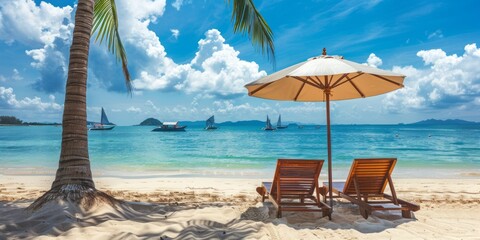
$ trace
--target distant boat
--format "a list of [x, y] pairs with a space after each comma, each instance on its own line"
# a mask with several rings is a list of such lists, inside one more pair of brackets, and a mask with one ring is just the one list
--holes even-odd
[[281, 120], [281, 116], [280, 114], [277, 122], [277, 129], [284, 129], [288, 127], [288, 125], [286, 125], [282, 126]]
[[217, 125], [216, 127], [215, 124], [214, 115], [211, 116], [211, 117], [206, 120], [206, 125], [205, 130], [213, 130], [217, 129]]
[[185, 131], [185, 128], [188, 126], [180, 126], [179, 127], [178, 122], [164, 122], [162, 125], [152, 130], [153, 131]]
[[113, 129], [116, 125], [112, 123], [110, 123], [104, 110], [102, 106], [101, 116], [101, 120], [100, 123], [94, 123], [90, 130], [109, 130]]
[[268, 131], [276, 130], [277, 129], [272, 127], [272, 126], [269, 118], [267, 114], [266, 126], [263, 128], [263, 130]]

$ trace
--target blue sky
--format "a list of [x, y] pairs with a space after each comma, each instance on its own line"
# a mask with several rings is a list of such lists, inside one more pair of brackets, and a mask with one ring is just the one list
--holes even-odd
[[[276, 68], [252, 46], [247, 36], [234, 35], [230, 21], [231, 7], [223, 1], [213, 0], [117, 0], [120, 23], [120, 32], [126, 48], [135, 89], [132, 98], [127, 94], [120, 66], [104, 45], [92, 44], [90, 49], [87, 103], [88, 120], [99, 120], [101, 106], [105, 108], [110, 120], [121, 125], [137, 124], [149, 116], [164, 121], [187, 120], [204, 120], [214, 113], [218, 122], [253, 119], [264, 120], [267, 113], [274, 119], [281, 112], [283, 120], [325, 124], [325, 103], [280, 102], [249, 97], [243, 84], [320, 54], [324, 46], [330, 55], [341, 55], [349, 60], [405, 74], [405, 88], [391, 93], [371, 98], [332, 102], [332, 123], [389, 123], [412, 122], [430, 118], [458, 118], [480, 122], [480, 53], [479, 2], [474, 0], [452, 1], [397, 1], [377, 0], [363, 1], [315, 0], [293, 1], [254, 1], [275, 34]], [[25, 121], [61, 121], [71, 33], [74, 25], [75, 1], [49, 1], [13, 0], [0, 2], [0, 115], [14, 115]]]

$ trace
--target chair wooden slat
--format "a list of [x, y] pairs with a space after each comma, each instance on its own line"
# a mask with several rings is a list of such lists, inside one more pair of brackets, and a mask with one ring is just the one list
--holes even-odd
[[[345, 182], [332, 182], [332, 191], [342, 197], [358, 205], [361, 215], [368, 219], [369, 212], [380, 210], [402, 210], [402, 217], [411, 217], [411, 211], [418, 211], [420, 206], [397, 198], [393, 183], [391, 179], [391, 175], [397, 160], [396, 158], [380, 158], [376, 159], [355, 159], [352, 164], [349, 174]], [[385, 194], [384, 192], [387, 184], [390, 184], [390, 188], [392, 195]], [[370, 198], [373, 197], [385, 199], [381, 201], [373, 201], [364, 197]], [[380, 203], [385, 204], [385, 203], [394, 204], [387, 207], [378, 205]], [[328, 183], [324, 183], [324, 186], [328, 187]]]
[[[278, 159], [273, 181], [271, 182], [263, 182], [261, 187], [257, 188], [257, 190], [262, 196], [262, 200], [264, 200], [267, 194], [269, 198], [277, 208], [277, 217], [281, 217], [282, 211], [318, 211], [323, 212], [323, 216], [328, 216], [331, 220], [331, 207], [319, 200], [320, 192], [318, 182], [318, 178], [324, 162], [324, 160], [287, 159]], [[289, 199], [289, 202], [285, 202], [284, 199]]]

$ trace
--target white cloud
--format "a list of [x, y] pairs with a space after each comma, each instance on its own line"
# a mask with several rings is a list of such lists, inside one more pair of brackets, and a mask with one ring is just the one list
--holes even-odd
[[180, 31], [177, 29], [170, 29], [171, 33], [172, 33], [172, 37], [176, 39], [178, 39], [179, 35], [180, 35]]
[[146, 106], [152, 110], [153, 110], [154, 113], [156, 113], [160, 112], [160, 110], [152, 101], [148, 100], [147, 100], [145, 104]]
[[136, 113], [140, 113], [143, 111], [139, 108], [135, 107], [132, 106], [127, 109], [126, 110], [127, 112]]
[[28, 45], [32, 45], [40, 43], [45, 44], [51, 44], [57, 36], [64, 39], [69, 37], [72, 25], [71, 20], [72, 7], [66, 6], [62, 8], [53, 6], [52, 4], [41, 1], [38, 7], [33, 0], [14, 0], [12, 1], [0, 1], [0, 39], [8, 43], [18, 41]]
[[15, 68], [12, 70], [12, 74], [9, 76], [0, 75], [0, 81], [5, 82], [9, 79], [16, 81], [24, 80], [23, 79], [23, 78], [20, 74], [20, 72], [16, 69]]
[[157, 74], [163, 72], [158, 70], [156, 75], [145, 71], [144, 70], [134, 82], [136, 89], [143, 89], [155, 90], [164, 89], [171, 90], [173, 89], [183, 91], [187, 93], [198, 93], [208, 95], [214, 95], [222, 97], [229, 97], [245, 93], [243, 86], [248, 82], [262, 77], [266, 75], [265, 71], [259, 71], [259, 66], [254, 62], [245, 61], [238, 58], [239, 52], [234, 50], [230, 45], [224, 43], [225, 39], [221, 35], [219, 31], [215, 29], [211, 29], [205, 33], [205, 39], [201, 39], [198, 43], [200, 48], [189, 64], [179, 65], [172, 65], [167, 71], [162, 74]]
[[13, 72], [12, 79], [16, 81], [19, 81], [23, 79], [23, 77], [22, 77], [17, 69], [13, 69]]
[[156, 22], [158, 16], [162, 16], [165, 10], [166, 0], [137, 0], [133, 2], [129, 0], [121, 0], [117, 2], [119, 12], [128, 14], [128, 16], [119, 13], [119, 21], [130, 21], [134, 19], [140, 22], [149, 21]]
[[427, 38], [429, 39], [438, 38], [443, 38], [444, 36], [441, 30], [436, 30], [435, 32], [428, 34]]
[[417, 56], [421, 57], [426, 65], [431, 67], [426, 69], [417, 69], [411, 66], [403, 67], [394, 67], [393, 71], [402, 73], [407, 76], [405, 82], [405, 88], [399, 90], [388, 94], [384, 100], [386, 108], [392, 111], [400, 111], [411, 108], [417, 109], [432, 108], [465, 107], [469, 105], [476, 105], [478, 97], [480, 96], [480, 67], [480, 49], [476, 47], [476, 44], [470, 44], [465, 46], [465, 52], [462, 56], [452, 55], [447, 55], [442, 49], [423, 50], [418, 52]]
[[325, 105], [324, 103], [304, 102], [299, 105], [288, 107], [280, 107], [278, 111], [280, 113], [292, 113], [300, 115], [302, 114], [309, 113], [313, 113], [324, 112], [325, 110]]
[[41, 49], [26, 50], [26, 54], [32, 57], [34, 61], [30, 65], [40, 71], [40, 78], [32, 86], [37, 90], [42, 91], [47, 93], [62, 92], [64, 89], [68, 68], [67, 59], [65, 55], [68, 52], [70, 39], [62, 40], [58, 39], [53, 43], [47, 44]]
[[214, 101], [211, 107], [203, 108], [198, 111], [207, 114], [216, 114], [233, 117], [234, 116], [238, 119], [243, 119], [247, 118], [251, 116], [265, 116], [265, 114], [281, 114], [283, 113], [291, 115], [300, 116], [310, 116], [312, 115], [316, 117], [320, 116], [325, 110], [325, 103], [315, 103], [311, 102], [297, 103], [287, 104], [291, 106], [286, 106], [277, 102], [272, 102], [275, 106], [264, 102], [258, 105], [242, 102], [238, 102], [230, 100], [217, 100], [219, 101]]
[[366, 65], [377, 68], [383, 64], [382, 60], [373, 53], [371, 53], [368, 58], [367, 61], [368, 62], [364, 65]]
[[[168, 58], [164, 47], [161, 43], [156, 33], [149, 29], [164, 13], [166, 4], [166, 0], [141, 0], [137, 1], [123, 0], [116, 1], [119, 20], [119, 32], [126, 49], [129, 59], [129, 69], [135, 69], [136, 74], [132, 75], [132, 79], [141, 78], [149, 82], [158, 76], [158, 72], [167, 72], [167, 70], [176, 66], [172, 59]], [[116, 91], [125, 92], [125, 86], [119, 78], [122, 78], [120, 64], [115, 64], [115, 59], [107, 50], [106, 46], [95, 46], [91, 47], [95, 54], [91, 61], [89, 77], [92, 76], [98, 80], [96, 85], [103, 87], [110, 91]], [[142, 91], [134, 91], [134, 95], [141, 95]], [[140, 83], [140, 88], [134, 84], [134, 88], [139, 89], [144, 89]]]
[[[0, 39], [7, 43], [12, 43], [16, 41], [30, 47], [35, 47], [35, 49], [26, 50], [25, 53], [33, 59], [31, 66], [39, 70], [40, 76], [33, 85], [35, 89], [49, 93], [62, 91], [66, 77], [66, 55], [68, 51], [70, 43], [71, 35], [74, 25], [72, 22], [72, 14], [73, 8], [70, 6], [60, 7], [56, 7], [51, 4], [42, 1], [37, 5], [33, 0], [14, 0], [12, 1], [0, 1]], [[14, 79], [19, 79], [19, 75], [14, 73]], [[43, 46], [38, 48], [39, 44]]]
[[224, 50], [224, 48], [229, 48], [233, 50], [233, 48], [226, 44], [224, 44], [225, 40], [221, 35], [219, 31], [215, 29], [210, 29], [205, 34], [205, 38], [198, 41], [199, 49], [195, 54], [195, 58], [191, 60], [191, 65], [195, 67], [200, 67], [205, 60], [210, 57], [216, 52]]
[[22, 109], [28, 109], [42, 111], [60, 111], [63, 107], [55, 102], [55, 97], [52, 95], [49, 96], [51, 102], [43, 102], [41, 98], [36, 96], [32, 98], [26, 97], [24, 99], [18, 100], [14, 93], [13, 88], [0, 87], [0, 106], [4, 105], [9, 108]]
[[[170, 58], [155, 32], [148, 27], [164, 14], [167, 0], [140, 0], [133, 3], [127, 0], [119, 0], [117, 4], [120, 18], [120, 33], [127, 49], [134, 48], [136, 62], [129, 64], [136, 69], [137, 75], [133, 77], [134, 86], [139, 94], [144, 90], [180, 91], [188, 93], [193, 93], [231, 98], [245, 93], [243, 85], [248, 82], [266, 75], [265, 71], [259, 71], [259, 66], [254, 62], [244, 61], [238, 58], [239, 52], [225, 42], [219, 31], [215, 29], [206, 32], [206, 37], [198, 42], [200, 48], [190, 63], [186, 64], [177, 64]], [[34, 59], [30, 65], [40, 71], [40, 77], [33, 86], [37, 90], [43, 91], [48, 93], [61, 92], [65, 83], [67, 67], [67, 54], [73, 26], [71, 17], [73, 8], [69, 7], [60, 8], [47, 3], [42, 2], [37, 6], [32, 0], [18, 1], [0, 2], [0, 39], [6, 41], [16, 41], [42, 43], [43, 47], [27, 50], [26, 54]], [[97, 79], [105, 79], [109, 81], [108, 77], [104, 78], [94, 69], [90, 75]], [[96, 84], [107, 88], [118, 89], [110, 83]], [[171, 29], [173, 37], [178, 38], [180, 31], [176, 29]], [[189, 1], [178, 1], [174, 4], [179, 7]], [[27, 16], [19, 21], [13, 21], [21, 18], [20, 13]], [[5, 24], [13, 22], [13, 27]], [[4, 75], [0, 80], [5, 81]], [[21, 10], [15, 12], [16, 7]]]
[[183, 0], [175, 0], [172, 4], [173, 7], [178, 11], [179, 11], [184, 2]]
[[214, 101], [213, 105], [216, 112], [225, 114], [226, 113], [236, 113], [241, 112], [245, 113], [246, 112], [250, 113], [267, 112], [272, 110], [272, 109], [269, 105], [265, 104], [263, 104], [259, 106], [253, 106], [249, 103], [244, 103], [237, 105], [236, 105], [230, 100], [226, 100], [222, 101]]
[[[135, 89], [162, 89], [170, 86], [168, 80], [160, 79], [159, 73], [164, 73], [177, 66], [172, 59], [168, 58], [164, 47], [161, 43], [156, 33], [148, 29], [151, 22], [155, 22], [158, 17], [163, 15], [166, 3], [165, 0], [142, 0], [133, 4], [128, 0], [120, 0], [118, 3], [119, 16], [123, 16], [119, 20], [120, 32], [124, 41], [127, 45], [132, 46], [138, 50], [144, 56], [139, 56], [138, 64], [140, 76], [136, 77], [142, 80], [134, 82]], [[148, 87], [151, 82], [154, 86]]]

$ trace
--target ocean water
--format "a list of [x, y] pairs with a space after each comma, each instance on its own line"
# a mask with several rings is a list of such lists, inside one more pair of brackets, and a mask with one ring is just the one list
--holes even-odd
[[[318, 128], [310, 125], [300, 129], [295, 126], [275, 131], [262, 131], [259, 125], [250, 126], [225, 126], [213, 131], [206, 131], [199, 127], [189, 126], [185, 132], [151, 132], [152, 126], [118, 126], [110, 131], [89, 131], [89, 151], [93, 174], [99, 176], [143, 177], [166, 176], [189, 176], [270, 178], [275, 168], [276, 158], [287, 158], [327, 159], [326, 129], [323, 125]], [[480, 177], [480, 126], [455, 126], [369, 125], [334, 125], [332, 129], [332, 140], [333, 170], [335, 178], [346, 178], [353, 158], [384, 157], [394, 157], [398, 159], [393, 177], [418, 177], [441, 178]], [[61, 140], [61, 127], [49, 126], [0, 126], [0, 174], [54, 174], [58, 164]], [[325, 164], [321, 176], [326, 177], [327, 165]]]

